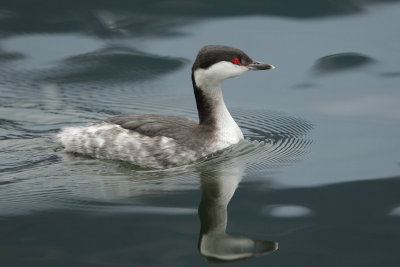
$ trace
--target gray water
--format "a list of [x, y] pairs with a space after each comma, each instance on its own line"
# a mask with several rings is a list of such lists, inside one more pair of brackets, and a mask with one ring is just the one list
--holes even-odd
[[[210, 263], [235, 263], [235, 266], [398, 266], [400, 242], [400, 66], [400, 36], [398, 32], [400, 5], [397, 1], [266, 1], [255, 3], [239, 1], [120, 1], [116, 3], [104, 1], [1, 1], [0, 9], [0, 266], [204, 266]], [[197, 118], [190, 77], [191, 65], [199, 48], [206, 44], [222, 44], [238, 47], [255, 59], [277, 66], [274, 71], [252, 72], [223, 83], [225, 103], [246, 136], [246, 141], [192, 165], [160, 171], [142, 169], [120, 161], [106, 161], [65, 153], [54, 137], [61, 127], [84, 124], [121, 114], [157, 113]]]

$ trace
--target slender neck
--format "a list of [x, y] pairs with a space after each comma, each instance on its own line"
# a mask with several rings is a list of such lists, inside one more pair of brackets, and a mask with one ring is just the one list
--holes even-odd
[[192, 75], [192, 79], [198, 112], [200, 126], [210, 127], [217, 137], [220, 142], [216, 143], [213, 149], [217, 150], [222, 149], [237, 143], [244, 138], [240, 129], [230, 114], [226, 107], [223, 99], [221, 87], [222, 79], [214, 79], [201, 71], [193, 74]]
[[218, 122], [225, 117], [231, 118], [230, 114], [226, 107], [224, 102], [220, 83], [212, 84], [202, 85], [203, 89], [196, 84], [195, 78], [192, 72], [192, 80], [196, 102], [200, 124], [202, 125], [217, 126]]

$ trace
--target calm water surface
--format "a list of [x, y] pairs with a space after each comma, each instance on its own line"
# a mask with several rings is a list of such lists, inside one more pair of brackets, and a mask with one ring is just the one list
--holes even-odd
[[[235, 266], [398, 266], [400, 242], [400, 36], [398, 32], [400, 5], [397, 1], [313, 1], [271, 0], [254, 4], [238, 1], [216, 3], [212, 1], [121, 1], [114, 3], [103, 1], [1, 1], [0, 9], [0, 266], [204, 266], [210, 263], [236, 262]], [[227, 106], [245, 134], [244, 142], [192, 165], [161, 171], [144, 170], [123, 162], [98, 160], [65, 153], [53, 137], [62, 127], [85, 124], [120, 114], [154, 113], [179, 115], [195, 119], [197, 115], [191, 86], [190, 68], [199, 48], [206, 44], [225, 44], [241, 48], [254, 58], [277, 66], [274, 71], [254, 72], [226, 81], [223, 86]]]

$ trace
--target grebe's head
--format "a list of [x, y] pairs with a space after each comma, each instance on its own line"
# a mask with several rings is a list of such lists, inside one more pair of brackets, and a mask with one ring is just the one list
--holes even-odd
[[217, 45], [208, 45], [201, 48], [193, 65], [192, 70], [192, 78], [197, 87], [204, 89], [207, 87], [219, 87], [223, 80], [241, 75], [249, 70], [266, 70], [275, 68], [274, 66], [258, 62], [252, 59], [242, 51], [236, 48], [227, 46]]

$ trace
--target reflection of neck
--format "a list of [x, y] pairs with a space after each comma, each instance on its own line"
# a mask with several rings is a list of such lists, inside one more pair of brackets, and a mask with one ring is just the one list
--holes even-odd
[[199, 208], [199, 214], [201, 222], [201, 231], [203, 234], [212, 233], [225, 233], [227, 225], [227, 206], [234, 193], [241, 178], [241, 176], [238, 177], [238, 170], [232, 170], [219, 172], [217, 171], [210, 173], [202, 174], [201, 180], [202, 186], [202, 196]]
[[269, 252], [277, 249], [277, 243], [268, 241], [257, 241], [244, 237], [237, 237], [226, 234], [227, 220], [228, 220], [227, 211], [227, 207], [242, 177], [242, 168], [233, 159], [228, 162], [225, 162], [218, 168], [201, 173], [201, 180], [202, 196], [198, 211], [201, 224], [198, 248], [201, 254], [210, 262], [227, 262], [240, 260]]

